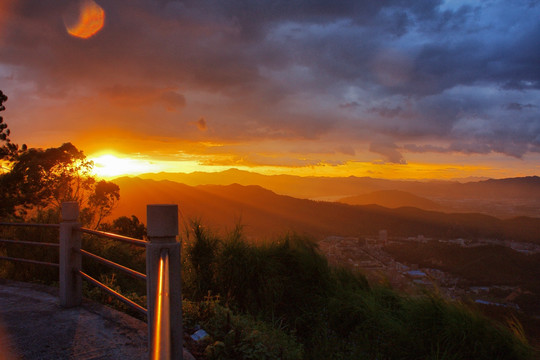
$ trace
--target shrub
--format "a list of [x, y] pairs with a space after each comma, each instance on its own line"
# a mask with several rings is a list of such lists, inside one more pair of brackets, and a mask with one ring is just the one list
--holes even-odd
[[330, 300], [329, 323], [331, 330], [338, 336], [333, 339], [335, 349], [344, 358], [348, 358], [419, 359], [526, 359], [532, 357], [531, 350], [528, 345], [508, 329], [459, 303], [446, 300], [434, 293], [426, 293], [416, 297], [401, 295], [389, 288], [379, 287], [366, 291], [342, 293]]
[[233, 314], [230, 310], [220, 305], [215, 301], [207, 301], [197, 302], [183, 301], [184, 326], [188, 331], [196, 329], [198, 324], [211, 335], [208, 339], [202, 340], [205, 354], [207, 359], [271, 359], [302, 359], [302, 347], [292, 336], [261, 321], [256, 320], [250, 316]]
[[[186, 259], [194, 259], [189, 250], [208, 249], [210, 255], [205, 257], [203, 252], [197, 253], [197, 258], [206, 260], [206, 273], [188, 263], [192, 276], [184, 279], [188, 284], [193, 279], [205, 279], [206, 288], [197, 288], [199, 294], [211, 293], [237, 312], [249, 314], [291, 333], [304, 345], [306, 359], [488, 359], [526, 359], [532, 357], [530, 348], [523, 339], [515, 335], [507, 328], [456, 302], [447, 301], [435, 293], [426, 293], [413, 296], [403, 294], [384, 286], [370, 287], [365, 277], [347, 270], [331, 268], [311, 240], [295, 235], [287, 235], [276, 241], [259, 245], [249, 244], [238, 231], [224, 240], [215, 237], [195, 236], [201, 244], [192, 244], [187, 249]], [[210, 346], [213, 356], [222, 355], [227, 343], [222, 341]], [[204, 283], [198, 280], [198, 286]]]

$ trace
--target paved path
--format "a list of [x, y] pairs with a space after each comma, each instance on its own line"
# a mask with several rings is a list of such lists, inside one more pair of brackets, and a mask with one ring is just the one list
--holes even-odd
[[25, 359], [29, 360], [94, 359], [147, 359], [147, 328], [145, 323], [132, 317], [99, 304], [84, 300], [81, 307], [66, 309], [59, 306], [57, 289], [38, 285], [9, 281], [0, 279], [0, 360]]

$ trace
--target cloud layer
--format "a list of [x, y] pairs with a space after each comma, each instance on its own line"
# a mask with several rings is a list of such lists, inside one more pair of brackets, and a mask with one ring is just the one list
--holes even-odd
[[[249, 158], [257, 160], [257, 142], [323, 143], [328, 146], [326, 162], [334, 161], [337, 147], [345, 160], [374, 160], [406, 164], [408, 156], [422, 154], [503, 154], [517, 159], [540, 151], [540, 3], [532, 0], [473, 2], [424, 0], [356, 1], [261, 0], [247, 1], [188, 0], [184, 1], [133, 0], [129, 1], [95, 0], [106, 12], [105, 28], [86, 41], [68, 36], [62, 19], [73, 9], [73, 0], [18, 1], [5, 3], [0, 19], [0, 87], [10, 98], [12, 127], [29, 136], [57, 137], [101, 131], [102, 138], [114, 133], [115, 141], [132, 141], [137, 137], [149, 137], [165, 144], [190, 141], [229, 144], [253, 144]], [[320, 153], [304, 162], [321, 161]], [[122, 139], [121, 128], [129, 135]]]

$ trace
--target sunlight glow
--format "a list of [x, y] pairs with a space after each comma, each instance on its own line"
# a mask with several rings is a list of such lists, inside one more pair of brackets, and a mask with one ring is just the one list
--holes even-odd
[[163, 170], [161, 166], [150, 161], [130, 158], [121, 158], [108, 154], [97, 157], [90, 158], [94, 163], [94, 173], [98, 176], [107, 178], [108, 177], [114, 177], [124, 175], [134, 175], [143, 173], [158, 172]]
[[86, 39], [94, 35], [103, 28], [105, 17], [105, 12], [101, 7], [92, 0], [84, 0], [81, 4], [79, 17], [76, 23], [70, 25], [66, 24], [66, 28], [69, 34], [75, 37]]
[[204, 158], [195, 156], [193, 160], [184, 159], [180, 160], [161, 160], [148, 157], [129, 157], [101, 152], [88, 158], [94, 162], [94, 174], [100, 177], [109, 179], [122, 176], [134, 176], [145, 174], [165, 172], [172, 173], [215, 172], [223, 171], [233, 168], [246, 171], [259, 173], [265, 175], [279, 175], [284, 174], [300, 176], [345, 177], [351, 176], [390, 179], [408, 179], [412, 180], [433, 179], [447, 180], [461, 178], [478, 176], [498, 178], [506, 177], [510, 175], [488, 166], [445, 164], [415, 163], [401, 164], [381, 164], [370, 162], [363, 162], [349, 161], [339, 165], [320, 164], [309, 166], [290, 167], [249, 164], [208, 164]]

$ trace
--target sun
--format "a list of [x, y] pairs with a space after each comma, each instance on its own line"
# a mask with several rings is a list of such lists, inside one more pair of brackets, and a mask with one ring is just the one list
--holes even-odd
[[109, 178], [127, 175], [135, 175], [144, 173], [157, 172], [161, 171], [161, 166], [150, 161], [125, 157], [120, 157], [110, 154], [105, 154], [95, 157], [89, 157], [89, 160], [94, 161], [94, 173], [98, 176], [104, 178]]

